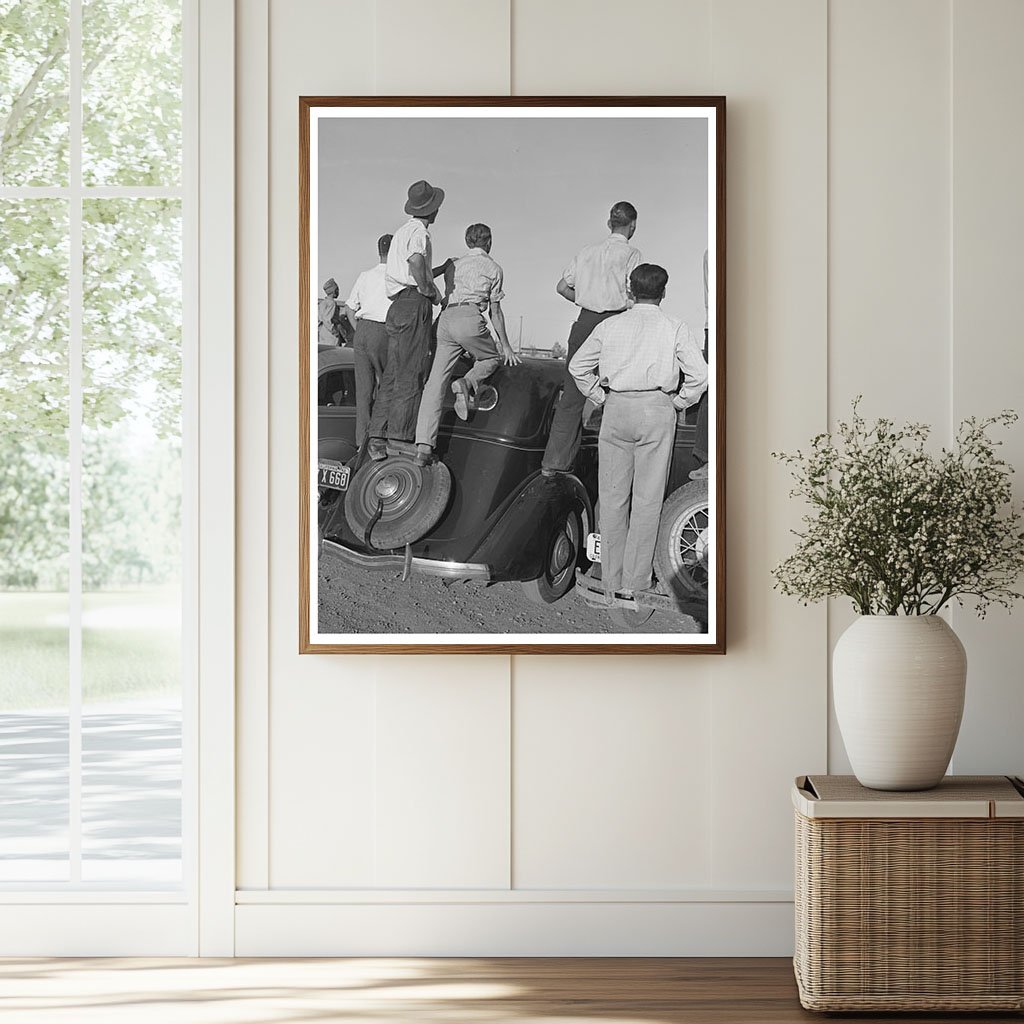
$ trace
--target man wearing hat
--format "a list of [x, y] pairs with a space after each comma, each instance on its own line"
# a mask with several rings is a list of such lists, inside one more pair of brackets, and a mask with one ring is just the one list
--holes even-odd
[[319, 345], [342, 346], [348, 340], [350, 329], [344, 318], [341, 305], [338, 301], [339, 287], [334, 279], [330, 278], [323, 285], [324, 294], [318, 301], [318, 341]]
[[432, 279], [444, 273], [447, 263], [432, 268], [432, 248], [429, 230], [444, 199], [444, 191], [421, 179], [409, 187], [405, 211], [411, 218], [394, 233], [385, 268], [385, 289], [391, 304], [387, 312], [388, 358], [377, 399], [374, 405], [368, 429], [370, 457], [376, 461], [387, 458], [386, 440], [413, 441], [431, 335], [433, 305], [441, 303], [441, 296]]

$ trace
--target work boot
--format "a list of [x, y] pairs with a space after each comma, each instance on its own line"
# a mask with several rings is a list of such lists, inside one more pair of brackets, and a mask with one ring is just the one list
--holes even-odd
[[468, 420], [470, 401], [469, 387], [464, 379], [459, 379], [452, 382], [451, 389], [455, 396], [455, 411], [458, 417], [463, 420]]
[[417, 466], [424, 467], [429, 465], [434, 461], [433, 452], [433, 448], [430, 444], [420, 443], [417, 446], [417, 452], [414, 461]]
[[369, 458], [373, 461], [377, 462], [385, 460], [388, 456], [384, 438], [373, 438], [368, 441], [367, 451]]

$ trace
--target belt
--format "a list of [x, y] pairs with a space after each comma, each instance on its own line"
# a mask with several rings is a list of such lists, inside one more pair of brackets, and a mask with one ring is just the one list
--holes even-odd
[[612, 314], [618, 314], [626, 311], [625, 307], [620, 309], [599, 311], [591, 310], [585, 307], [580, 307], [582, 311], [589, 312], [593, 315], [598, 315], [600, 316]]
[[446, 308], [450, 309], [455, 307], [470, 306], [479, 310], [482, 308], [480, 302], [470, 301], [463, 301], [465, 302], [449, 303]]
[[626, 395], [662, 394], [670, 398], [673, 396], [673, 392], [668, 392], [661, 388], [655, 388], [635, 390], [616, 390], [609, 388], [609, 394]]

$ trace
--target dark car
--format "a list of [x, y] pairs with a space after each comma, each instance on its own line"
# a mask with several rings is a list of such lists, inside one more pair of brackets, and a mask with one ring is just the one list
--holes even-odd
[[[539, 471], [564, 372], [564, 362], [526, 357], [520, 366], [498, 368], [478, 397], [478, 407], [465, 422], [456, 417], [451, 394], [444, 405], [434, 465], [416, 467], [414, 445], [389, 444], [389, 459], [372, 463], [356, 443], [353, 354], [350, 349], [327, 349], [319, 353], [318, 395], [319, 519], [322, 556], [357, 565], [429, 573], [458, 580], [519, 581], [530, 600], [551, 604], [579, 584], [585, 599], [599, 595], [599, 536], [597, 532], [597, 436], [601, 410], [588, 406], [582, 446], [573, 473], [544, 477]], [[662, 606], [675, 607], [706, 620], [707, 580], [707, 481], [689, 481], [696, 428], [680, 415], [655, 567], [667, 593]]]

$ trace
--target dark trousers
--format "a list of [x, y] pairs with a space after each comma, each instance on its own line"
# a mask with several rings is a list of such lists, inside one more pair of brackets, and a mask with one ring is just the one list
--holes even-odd
[[566, 363], [563, 379], [563, 391], [554, 416], [542, 463], [542, 468], [566, 471], [570, 470], [579, 450], [582, 434], [582, 420], [586, 399], [579, 389], [568, 368], [572, 358], [600, 322], [623, 311], [622, 310], [595, 312], [582, 308], [568, 336]]
[[366, 438], [375, 398], [381, 386], [388, 360], [389, 341], [385, 323], [359, 318], [355, 332], [354, 345], [354, 366], [356, 393], [356, 441], [360, 446]]
[[411, 286], [393, 298], [387, 315], [388, 357], [381, 384], [370, 418], [368, 432], [370, 438], [413, 441], [432, 333], [432, 302]]
[[[696, 460], [705, 464], [708, 460], [708, 395], [706, 390], [699, 402], [696, 429], [694, 456]], [[704, 333], [704, 344], [703, 353], [706, 362], [708, 354], [708, 328], [706, 327]]]

